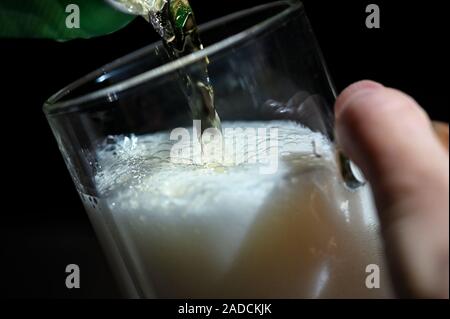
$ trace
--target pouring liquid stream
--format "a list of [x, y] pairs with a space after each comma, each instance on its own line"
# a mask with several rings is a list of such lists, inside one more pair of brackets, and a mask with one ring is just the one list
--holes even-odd
[[[188, 0], [108, 0], [113, 6], [123, 11], [144, 17], [150, 23], [162, 39], [165, 48], [171, 60], [175, 60], [203, 49], [202, 43], [200, 39], [197, 25], [193, 11], [189, 4]], [[201, 132], [209, 128], [221, 130], [221, 122], [215, 108], [213, 87], [210, 80], [208, 72], [208, 65], [210, 61], [206, 58], [194, 69], [187, 71], [180, 71], [179, 74], [182, 85], [182, 89], [187, 98], [187, 101], [190, 107], [193, 120], [201, 120]]]

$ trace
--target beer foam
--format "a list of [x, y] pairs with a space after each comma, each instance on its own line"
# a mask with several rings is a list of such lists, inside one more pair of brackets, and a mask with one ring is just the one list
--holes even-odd
[[[238, 186], [247, 189], [264, 187], [268, 183], [273, 184], [274, 177], [263, 177], [259, 170], [263, 165], [267, 165], [267, 161], [259, 161], [258, 157], [265, 158], [270, 147], [269, 135], [257, 136], [257, 148], [248, 147], [247, 129], [277, 129], [277, 156], [280, 160], [278, 170], [273, 174], [280, 177], [286, 170], [286, 161], [294, 159], [290, 157], [307, 157], [329, 159], [333, 156], [332, 146], [326, 137], [294, 122], [286, 121], [273, 121], [269, 122], [223, 122], [223, 131], [232, 130], [235, 134], [235, 144], [231, 147], [223, 147], [223, 162], [217, 163], [207, 161], [199, 164], [191, 160], [186, 163], [174, 163], [171, 157], [171, 150], [177, 141], [170, 140], [170, 132], [164, 132], [139, 136], [121, 136], [109, 137], [97, 152], [97, 161], [99, 169], [95, 177], [96, 185], [101, 195], [115, 190], [127, 188], [152, 194], [166, 198], [172, 198], [174, 202], [179, 202], [183, 198], [197, 198], [199, 192], [207, 193], [221, 191]], [[236, 153], [242, 151], [243, 156], [238, 163], [231, 160], [236, 157]], [[191, 142], [183, 146], [193, 152], [193, 146]], [[255, 175], [253, 179], [248, 177]]]

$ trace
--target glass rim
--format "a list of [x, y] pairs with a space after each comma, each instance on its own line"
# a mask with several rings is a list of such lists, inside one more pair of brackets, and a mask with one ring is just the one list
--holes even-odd
[[57, 102], [65, 96], [78, 87], [127, 62], [132, 61], [141, 56], [154, 50], [161, 45], [161, 41], [155, 42], [111, 62], [84, 76], [68, 85], [51, 96], [44, 104], [43, 109], [46, 115], [75, 112], [80, 110], [71, 110], [72, 107], [77, 106], [103, 98], [107, 99], [109, 97], [138, 86], [143, 83], [162, 77], [175, 71], [193, 64], [207, 57], [210, 57], [263, 32], [292, 13], [303, 8], [303, 3], [299, 0], [281, 0], [238, 11], [203, 24], [199, 26], [199, 30], [208, 30], [231, 21], [274, 7], [278, 7], [282, 5], [287, 5], [287, 8], [269, 17], [242, 31], [232, 35], [212, 44], [200, 51], [195, 52], [174, 61], [169, 62], [104, 88], [63, 101]]

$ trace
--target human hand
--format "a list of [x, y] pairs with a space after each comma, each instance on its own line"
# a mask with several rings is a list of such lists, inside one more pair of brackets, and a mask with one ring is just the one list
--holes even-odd
[[362, 81], [349, 86], [338, 98], [335, 106], [337, 139], [344, 152], [360, 167], [373, 188], [380, 219], [388, 261], [391, 267], [394, 284], [400, 297], [429, 298], [449, 298], [449, 174], [448, 125], [433, 125], [424, 111], [412, 98], [401, 92], [371, 81]]

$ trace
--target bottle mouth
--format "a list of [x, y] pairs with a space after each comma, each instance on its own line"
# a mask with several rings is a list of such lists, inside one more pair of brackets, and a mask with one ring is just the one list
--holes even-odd
[[151, 4], [148, 4], [148, 6], [144, 7], [139, 3], [132, 3], [127, 5], [119, 0], [105, 0], [106, 2], [118, 10], [124, 13], [129, 14], [138, 15], [147, 14], [150, 12], [156, 12], [162, 9], [167, 0], [152, 0]]
[[45, 103], [43, 108], [45, 115], [53, 115], [80, 111], [85, 109], [95, 101], [100, 100], [109, 101], [111, 97], [147, 82], [161, 78], [178, 70], [187, 67], [205, 59], [206, 57], [211, 58], [218, 54], [250, 40], [292, 15], [297, 13], [304, 8], [302, 2], [295, 0], [285, 0], [262, 5], [234, 13], [199, 26], [200, 35], [201, 34], [222, 25], [226, 25], [235, 20], [241, 19], [262, 12], [266, 11], [270, 13], [268, 17], [244, 30], [212, 44], [201, 50], [131, 77], [107, 87], [86, 94], [76, 95], [71, 98], [72, 93], [84, 85], [96, 79], [99, 79], [106, 74], [111, 73], [117, 68], [137, 60], [154, 51], [161, 46], [161, 42], [155, 43], [134, 52], [128, 55], [102, 67], [67, 86], [49, 98]]

